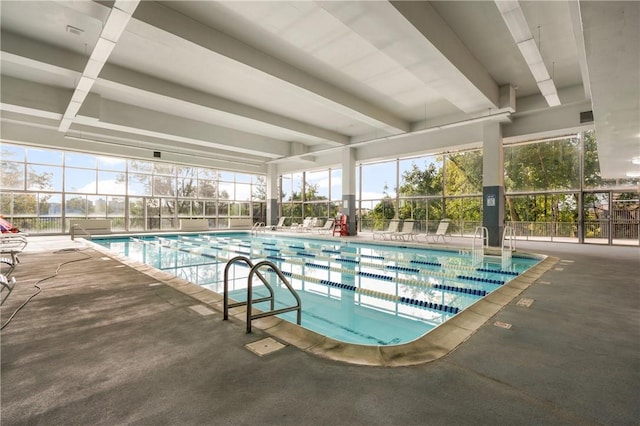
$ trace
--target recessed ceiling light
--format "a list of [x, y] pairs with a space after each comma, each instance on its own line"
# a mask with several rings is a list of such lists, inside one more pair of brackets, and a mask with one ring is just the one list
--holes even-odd
[[633, 164], [640, 165], [640, 157], [635, 157], [634, 158], [633, 157], [631, 161], [632, 163]]
[[631, 178], [640, 177], [640, 171], [628, 171], [627, 173], [626, 171], [626, 176]]

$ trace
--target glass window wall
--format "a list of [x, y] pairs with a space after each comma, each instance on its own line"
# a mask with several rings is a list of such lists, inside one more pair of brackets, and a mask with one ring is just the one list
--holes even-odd
[[176, 164], [94, 155], [83, 153], [35, 148], [3, 143], [0, 147], [2, 158], [0, 213], [23, 229], [33, 233], [66, 233], [70, 218], [107, 218], [112, 220], [112, 229], [120, 231], [164, 230], [177, 229], [179, 218], [207, 218], [211, 227], [227, 226], [229, 217], [249, 217], [262, 222], [266, 221], [266, 185], [264, 176], [231, 172]]

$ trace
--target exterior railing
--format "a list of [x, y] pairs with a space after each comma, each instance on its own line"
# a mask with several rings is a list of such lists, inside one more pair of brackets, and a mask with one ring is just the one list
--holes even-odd
[[[640, 223], [632, 220], [601, 220], [599, 221], [584, 221], [581, 230], [578, 222], [557, 222], [509, 221], [504, 225], [512, 227], [516, 239], [535, 241], [579, 242], [581, 233], [582, 232], [584, 242], [593, 243], [632, 245], [640, 245]], [[461, 237], [472, 237], [477, 226], [482, 226], [482, 221], [470, 221], [453, 219], [449, 228], [452, 236]], [[439, 220], [431, 221], [415, 221], [413, 230], [417, 233], [433, 233], [438, 228]], [[361, 232], [372, 232], [373, 230], [384, 229], [388, 227], [389, 219], [374, 228], [372, 219], [364, 219], [361, 223]]]
[[[527, 221], [509, 222], [505, 224], [512, 227], [518, 240], [545, 241], [579, 242], [581, 233], [583, 242], [609, 244], [640, 245], [640, 222], [632, 219], [603, 219], [601, 220], [587, 220], [582, 223], [582, 230], [578, 222], [541, 222]], [[4, 217], [21, 230], [30, 234], [60, 234], [69, 232], [69, 220], [88, 217], [67, 216], [64, 220], [60, 217], [13, 216], [14, 217]], [[112, 232], [128, 232], [160, 230], [147, 223], [145, 227], [144, 218], [130, 217], [129, 229], [126, 228], [126, 220], [124, 216], [109, 216], [108, 219], [112, 220]], [[475, 221], [456, 219], [452, 219], [449, 229], [451, 235], [455, 237], [472, 237], [476, 227], [483, 225], [481, 221]], [[365, 218], [359, 222], [360, 231], [366, 233], [388, 228], [389, 220], [383, 221]], [[414, 221], [414, 233], [434, 233], [438, 226], [440, 219], [427, 221]], [[219, 227], [215, 220], [210, 220], [210, 228], [214, 229]], [[163, 230], [178, 230], [177, 226], [172, 228], [162, 227]]]
[[[179, 230], [179, 219], [196, 218], [192, 216], [164, 217], [160, 218], [156, 217], [147, 217], [133, 216], [129, 217], [129, 224], [127, 228], [127, 218], [124, 216], [101, 216], [67, 215], [64, 219], [60, 216], [29, 216], [23, 215], [5, 216], [3, 217], [22, 231], [33, 235], [42, 234], [61, 234], [70, 232], [70, 220], [77, 219], [107, 219], [111, 220], [112, 226], [112, 232], [138, 232], [168, 230], [168, 231]], [[230, 217], [213, 218], [205, 217], [209, 222], [209, 228], [227, 228]], [[240, 219], [249, 221], [249, 223], [253, 223], [252, 218], [248, 216], [230, 218], [233, 219]]]

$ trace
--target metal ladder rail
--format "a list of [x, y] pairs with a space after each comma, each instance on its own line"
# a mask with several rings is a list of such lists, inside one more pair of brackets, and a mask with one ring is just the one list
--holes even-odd
[[266, 224], [263, 222], [256, 222], [252, 227], [250, 233], [252, 235], [258, 235], [258, 231], [262, 228], [264, 230], [266, 230]]
[[75, 238], [75, 230], [78, 228], [85, 232], [85, 234], [89, 237], [90, 241], [92, 239], [92, 235], [91, 234], [86, 228], [81, 225], [77, 224], [75, 224], [71, 227], [70, 232], [71, 240], [74, 240]]
[[[506, 226], [504, 229], [502, 243], [502, 250], [504, 251], [506, 246], [507, 251], [508, 250], [513, 251], [516, 249], [516, 245], [515, 230], [510, 226]], [[508, 242], [508, 244], [504, 243]]]
[[505, 226], [502, 239], [501, 252], [502, 268], [505, 269], [511, 266], [512, 253], [515, 249], [515, 232], [513, 228], [509, 226]]
[[[223, 312], [223, 320], [228, 320], [228, 312], [230, 308], [248, 305], [248, 301], [243, 301], [229, 304], [228, 285], [229, 268], [235, 263], [241, 261], [245, 262], [251, 269], [253, 272], [255, 266], [250, 259], [244, 256], [236, 256], [228, 261], [225, 267], [224, 274]], [[275, 305], [275, 294], [273, 289], [264, 276], [257, 271], [258, 276], [269, 291], [270, 295], [254, 300], [256, 302], [270, 301], [270, 308], [273, 312]], [[251, 290], [249, 290], [249, 294], [251, 294]]]
[[[474, 231], [474, 234], [472, 242], [472, 258], [474, 265], [482, 261], [484, 254], [484, 249], [488, 244], [488, 227], [477, 226]], [[478, 247], [478, 239], [482, 240]]]
[[[282, 272], [274, 263], [265, 260], [260, 262], [253, 266], [249, 274], [248, 281], [247, 310], [246, 325], [247, 323], [247, 333], [251, 333], [251, 322], [253, 319], [257, 319], [297, 310], [297, 324], [301, 326], [301, 299], [295, 290], [290, 284]], [[296, 300], [297, 305], [274, 310], [272, 305], [271, 311], [252, 314], [252, 305], [254, 301], [252, 298], [253, 274], [259, 274], [258, 269], [266, 265], [274, 271], [289, 290]], [[260, 301], [257, 298], [255, 302]]]

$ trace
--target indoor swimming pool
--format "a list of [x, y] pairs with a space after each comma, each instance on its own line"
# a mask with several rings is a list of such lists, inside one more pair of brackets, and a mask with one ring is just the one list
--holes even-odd
[[[249, 258], [255, 264], [264, 260], [274, 262], [300, 296], [302, 308], [302, 327], [343, 342], [382, 346], [403, 344], [419, 338], [538, 263], [539, 259], [513, 255], [508, 265], [503, 264], [500, 257], [486, 256], [475, 260], [469, 251], [437, 250], [408, 245], [374, 244], [332, 239], [294, 238], [271, 234], [252, 235], [244, 232], [181, 235], [139, 236], [108, 238], [94, 238], [93, 242], [130, 259], [141, 262], [222, 295], [225, 267], [228, 261], [238, 256]], [[237, 301], [247, 300], [247, 284], [250, 267], [237, 261], [228, 268], [229, 297]], [[275, 292], [275, 309], [293, 305], [296, 299], [269, 268], [260, 270]], [[253, 280], [253, 299], [267, 296], [267, 288], [258, 280]], [[296, 312], [277, 315], [290, 322], [296, 323]], [[253, 304], [257, 309], [268, 310], [268, 302]]]

